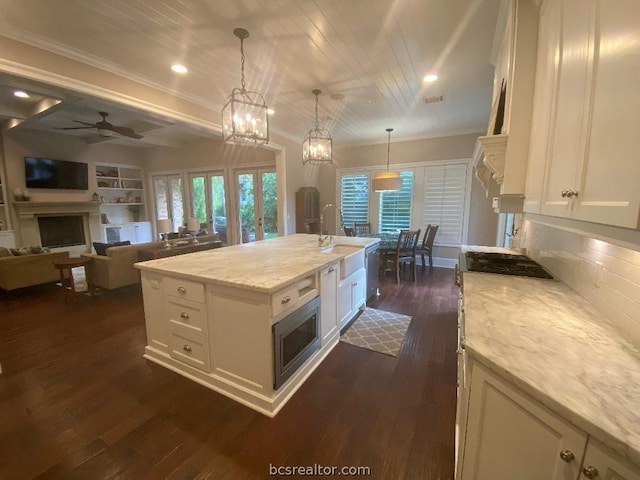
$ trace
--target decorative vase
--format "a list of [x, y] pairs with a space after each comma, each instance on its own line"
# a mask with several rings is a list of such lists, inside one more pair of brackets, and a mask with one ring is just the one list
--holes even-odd
[[22, 201], [23, 199], [23, 192], [21, 188], [16, 187], [13, 191], [14, 199], [16, 201]]
[[25, 201], [29, 201], [30, 199], [30, 192], [26, 189], [25, 188], [22, 192], [22, 200]]

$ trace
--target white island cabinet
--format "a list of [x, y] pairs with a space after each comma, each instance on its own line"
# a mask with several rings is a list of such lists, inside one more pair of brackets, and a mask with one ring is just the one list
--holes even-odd
[[[146, 358], [246, 405], [268, 416], [274, 416], [338, 342], [340, 325], [338, 283], [356, 278], [364, 286], [365, 268], [353, 260], [364, 256], [364, 249], [380, 240], [349, 237], [335, 237], [334, 241], [345, 247], [319, 249], [316, 237], [302, 234], [161, 259], [136, 264], [141, 270], [147, 337]], [[358, 303], [354, 296], [349, 298], [349, 307], [352, 317], [364, 303], [364, 289]], [[291, 354], [290, 348], [300, 348], [300, 353]], [[355, 270], [345, 277], [350, 268]]]

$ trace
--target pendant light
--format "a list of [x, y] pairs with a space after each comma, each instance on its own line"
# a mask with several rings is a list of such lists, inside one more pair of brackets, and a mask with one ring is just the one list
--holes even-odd
[[390, 153], [390, 135], [394, 128], [389, 128], [385, 130], [388, 132], [388, 149], [387, 170], [385, 171], [376, 173], [372, 181], [372, 189], [377, 192], [392, 191], [398, 191], [402, 189], [402, 179], [399, 172], [389, 171]]
[[267, 143], [269, 139], [268, 108], [261, 93], [246, 90], [244, 69], [245, 61], [243, 44], [245, 39], [249, 37], [249, 32], [243, 28], [236, 28], [232, 31], [236, 37], [240, 39], [241, 63], [241, 88], [234, 88], [231, 94], [227, 99], [222, 110], [222, 126], [224, 142], [230, 144], [250, 146], [257, 147]]
[[319, 89], [315, 89], [311, 92], [315, 95], [315, 127], [309, 131], [303, 142], [303, 156], [302, 161], [303, 165], [309, 164], [314, 165], [327, 165], [332, 163], [332, 139], [327, 131], [324, 131], [319, 128], [318, 111], [318, 97], [321, 92]]

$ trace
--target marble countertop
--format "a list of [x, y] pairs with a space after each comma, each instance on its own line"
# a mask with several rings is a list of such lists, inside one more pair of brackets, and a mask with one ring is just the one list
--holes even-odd
[[[162, 274], [168, 273], [183, 278], [262, 292], [272, 293], [344, 257], [344, 253], [324, 252], [318, 247], [318, 235], [295, 234], [288, 236], [216, 249], [164, 258], [135, 264], [137, 268]], [[360, 246], [364, 249], [380, 241], [376, 238], [369, 238], [338, 236], [333, 236], [333, 244]]]
[[613, 448], [640, 466], [640, 350], [624, 338], [603, 315], [586, 300], [564, 284], [556, 281], [503, 275], [465, 272], [463, 278], [465, 316], [466, 350], [473, 358], [496, 372], [584, 431]]

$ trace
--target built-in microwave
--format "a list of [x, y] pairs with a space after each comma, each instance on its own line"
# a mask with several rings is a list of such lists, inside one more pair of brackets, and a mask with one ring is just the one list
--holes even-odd
[[274, 367], [274, 389], [279, 389], [295, 372], [299, 368], [320, 348], [320, 298], [318, 296], [277, 323], [273, 325]]

